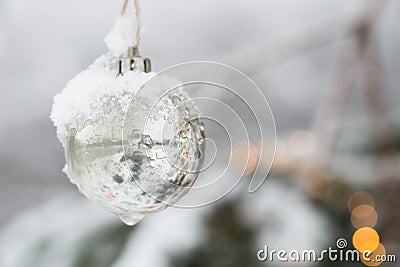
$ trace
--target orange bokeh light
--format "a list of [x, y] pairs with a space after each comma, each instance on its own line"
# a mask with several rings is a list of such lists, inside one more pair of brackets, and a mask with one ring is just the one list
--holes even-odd
[[377, 232], [373, 229], [369, 227], [359, 228], [354, 234], [353, 237], [353, 244], [356, 249], [362, 253], [368, 250], [369, 251], [375, 251], [378, 247], [380, 242], [380, 238]]
[[368, 205], [372, 207], [375, 207], [375, 201], [373, 197], [369, 193], [361, 191], [352, 194], [348, 201], [348, 208], [351, 213], [356, 207], [357, 207], [361, 205]]
[[374, 207], [367, 205], [361, 205], [355, 208], [354, 208], [351, 214], [351, 221], [354, 227], [357, 228], [367, 227], [371, 227], [371, 228], [376, 226], [378, 220], [378, 216], [376, 211]]
[[362, 255], [360, 258], [362, 262], [363, 263], [367, 266], [379, 266], [383, 263], [382, 259], [386, 256], [386, 250], [384, 246], [380, 243], [376, 249], [371, 253], [367, 253], [369, 254], [365, 256], [365, 259]]

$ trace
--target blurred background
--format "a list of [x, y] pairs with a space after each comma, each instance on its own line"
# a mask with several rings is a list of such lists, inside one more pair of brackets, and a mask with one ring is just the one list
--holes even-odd
[[[177, 63], [195, 60], [210, 60], [232, 65], [250, 76], [259, 86], [268, 100], [274, 115], [277, 129], [277, 148], [274, 162], [268, 179], [256, 194], [247, 194], [248, 181], [244, 176], [243, 182], [227, 197], [207, 207], [189, 210], [171, 208], [146, 218], [136, 226], [128, 227], [81, 196], [61, 171], [65, 163], [63, 148], [56, 137], [56, 131], [49, 118], [54, 95], [61, 91], [67, 81], [107, 51], [103, 41], [120, 11], [122, 1], [100, 0], [62, 0], [56, 1], [0, 0], [0, 267], [42, 266], [75, 267], [176, 266], [181, 267], [266, 266], [265, 262], [257, 261], [256, 253], [266, 245], [273, 249], [313, 249], [320, 251], [336, 244], [337, 238], [345, 238], [351, 247], [374, 241], [381, 243], [375, 253], [400, 254], [400, 157], [400, 0], [296, 0], [211, 1], [153, 0], [141, 1], [143, 27], [141, 53], [151, 58], [155, 72]], [[378, 266], [371, 263], [326, 262], [315, 263], [267, 263], [271, 266]], [[232, 150], [233, 160], [244, 151], [238, 143]], [[246, 174], [252, 173], [256, 159], [247, 166]], [[250, 154], [257, 156], [259, 147], [255, 143]], [[379, 234], [379, 240], [370, 240], [373, 231]], [[397, 266], [396, 263], [383, 263], [382, 266]], [[273, 151], [272, 144], [263, 149]]]

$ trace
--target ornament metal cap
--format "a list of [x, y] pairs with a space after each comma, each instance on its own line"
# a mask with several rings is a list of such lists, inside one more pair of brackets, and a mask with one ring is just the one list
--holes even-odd
[[133, 47], [129, 47], [127, 53], [127, 57], [120, 57], [117, 61], [117, 76], [124, 75], [126, 72], [131, 71], [136, 71], [143, 72], [147, 73], [151, 71], [151, 63], [149, 58], [140, 57], [138, 49], [136, 46], [131, 46]]

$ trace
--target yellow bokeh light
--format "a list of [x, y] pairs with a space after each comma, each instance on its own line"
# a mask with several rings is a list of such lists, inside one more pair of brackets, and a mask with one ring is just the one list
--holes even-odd
[[290, 137], [289, 142], [289, 150], [291, 155], [295, 157], [299, 157], [304, 158], [310, 157], [314, 152], [316, 147], [316, 140], [314, 135], [310, 132], [302, 130], [294, 132]]
[[357, 207], [361, 205], [368, 205], [372, 207], [375, 207], [375, 201], [373, 197], [369, 193], [361, 191], [352, 194], [348, 201], [348, 208], [351, 213], [356, 207]]
[[362, 253], [368, 250], [369, 251], [375, 251], [378, 247], [380, 242], [380, 238], [377, 232], [373, 229], [369, 227], [364, 227], [359, 229], [354, 233], [353, 238], [353, 244], [356, 249]]
[[383, 263], [382, 259], [386, 256], [386, 250], [384, 246], [380, 243], [376, 249], [371, 253], [369, 253], [363, 257], [363, 256], [360, 257], [361, 261], [367, 266], [379, 266]]
[[361, 205], [355, 208], [354, 208], [351, 214], [351, 221], [354, 227], [357, 228], [367, 227], [371, 227], [371, 228], [376, 226], [378, 220], [378, 216], [376, 211], [374, 207], [367, 205]]

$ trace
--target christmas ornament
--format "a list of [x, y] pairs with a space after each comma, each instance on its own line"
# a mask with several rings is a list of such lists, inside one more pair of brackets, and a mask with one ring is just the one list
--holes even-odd
[[150, 60], [139, 55], [137, 47], [140, 39], [136, 35], [136, 45], [132, 46], [135, 41], [132, 34], [134, 22], [131, 18], [121, 17], [115, 24], [114, 28], [106, 38], [106, 43], [110, 51], [96, 60], [88, 69], [80, 73], [68, 83], [61, 93], [55, 96], [51, 117], [57, 129], [57, 135], [65, 149], [66, 163], [64, 171], [82, 194], [108, 211], [117, 214], [123, 222], [129, 225], [135, 224], [147, 214], [159, 211], [175, 203], [187, 193], [197, 178], [202, 164], [205, 147], [203, 125], [199, 119], [199, 110], [190, 98], [179, 86], [179, 81], [167, 76], [157, 75], [151, 71]]

